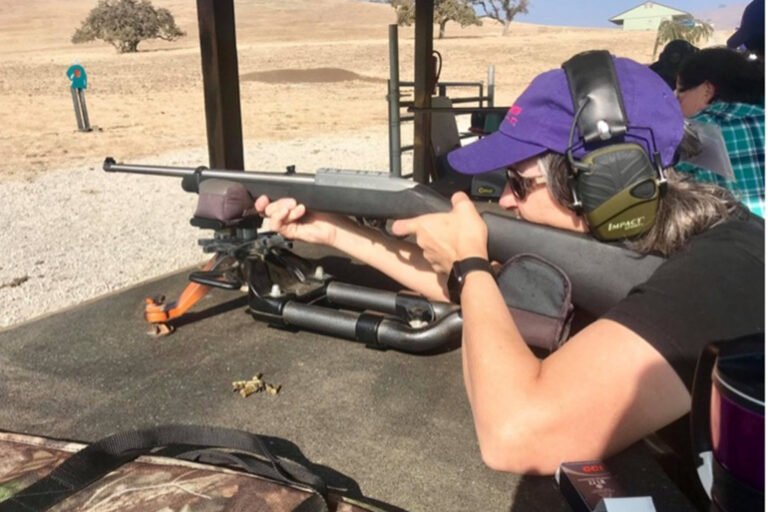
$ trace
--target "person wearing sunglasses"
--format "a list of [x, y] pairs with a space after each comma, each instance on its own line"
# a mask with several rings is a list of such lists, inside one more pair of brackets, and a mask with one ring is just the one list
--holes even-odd
[[[264, 196], [257, 198], [256, 209], [269, 218], [270, 227], [289, 238], [329, 245], [386, 273], [406, 287], [435, 300], [448, 300], [448, 276], [456, 264], [470, 259], [481, 263], [465, 274], [459, 294], [463, 318], [463, 378], [473, 415], [481, 457], [490, 468], [521, 473], [553, 473], [562, 461], [601, 459], [684, 417], [689, 410], [694, 367], [701, 348], [714, 339], [726, 339], [764, 328], [763, 226], [723, 188], [687, 180], [671, 170], [684, 135], [684, 118], [672, 90], [650, 68], [630, 60], [614, 57], [613, 61], [630, 125], [627, 135], [656, 150], [661, 165], [668, 170], [666, 195], [661, 199], [656, 221], [646, 233], [624, 242], [639, 251], [670, 256], [648, 282], [638, 287], [609, 312], [572, 335], [565, 344], [545, 358], [538, 358], [525, 342], [507, 308], [487, 261], [487, 228], [471, 200], [462, 191], [451, 196], [452, 211], [396, 221], [391, 228], [396, 235], [413, 235], [415, 242], [387, 237], [348, 218], [313, 212], [289, 197], [273, 201]], [[506, 168], [508, 183], [498, 204], [519, 214], [525, 220], [576, 232], [590, 231], [585, 218], [572, 202], [568, 153], [580, 157], [570, 135], [576, 115], [564, 70], [556, 69], [538, 75], [511, 107], [498, 132], [448, 154], [449, 163], [460, 173], [475, 174]]]
[[541, 174], [534, 176], [523, 176], [515, 167], [511, 166], [506, 169], [506, 176], [508, 185], [511, 193], [515, 196], [517, 200], [524, 200], [529, 192], [539, 186], [546, 184], [546, 179], [543, 174]]

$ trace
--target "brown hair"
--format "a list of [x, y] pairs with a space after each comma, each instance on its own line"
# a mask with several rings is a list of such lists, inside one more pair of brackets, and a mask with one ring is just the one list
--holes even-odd
[[[660, 201], [656, 219], [650, 230], [626, 242], [629, 247], [641, 253], [655, 252], [666, 256], [680, 249], [691, 237], [712, 227], [726, 220], [740, 205], [729, 191], [715, 185], [694, 181], [692, 176], [676, 172], [670, 167], [666, 171], [668, 183], [666, 195]], [[539, 161], [547, 177], [547, 185], [553, 197], [561, 204], [572, 210], [572, 194], [568, 183], [569, 165], [564, 155], [550, 152], [541, 156]]]

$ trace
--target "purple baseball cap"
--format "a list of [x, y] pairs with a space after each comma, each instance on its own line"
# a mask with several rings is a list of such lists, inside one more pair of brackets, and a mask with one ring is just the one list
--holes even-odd
[[[497, 132], [448, 154], [448, 162], [459, 172], [465, 174], [478, 174], [506, 167], [548, 151], [564, 154], [569, 145], [569, 132], [574, 118], [574, 109], [569, 86], [563, 69], [554, 69], [538, 75], [518, 98], [505, 116]], [[654, 148], [648, 128], [652, 131], [656, 149], [660, 154], [664, 167], [674, 164], [676, 150], [683, 136], [684, 120], [679, 103], [673, 92], [660, 76], [646, 66], [625, 58], [612, 57], [623, 97], [628, 124], [628, 131], [624, 141], [640, 143], [650, 154]], [[580, 143], [574, 150], [574, 156], [581, 157], [587, 152]]]

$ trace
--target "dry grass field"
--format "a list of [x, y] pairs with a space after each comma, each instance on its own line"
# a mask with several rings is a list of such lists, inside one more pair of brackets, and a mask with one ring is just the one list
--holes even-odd
[[[195, 2], [188, 0], [152, 0], [156, 6], [169, 8], [187, 36], [175, 42], [150, 41], [140, 44], [138, 53], [121, 55], [104, 42], [73, 45], [69, 38], [98, 0], [0, 0], [0, 217], [4, 222], [0, 243], [5, 257], [0, 266], [0, 329], [199, 262], [204, 258], [195, 240], [202, 234], [188, 224], [196, 200], [171, 180], [100, 172], [101, 163], [107, 154], [127, 162], [190, 166], [208, 163], [201, 70]], [[245, 164], [251, 170], [278, 171], [293, 163], [301, 173], [325, 166], [386, 171], [388, 154], [386, 83], [388, 76], [388, 25], [395, 20], [390, 6], [349, 0], [235, 0]], [[443, 58], [443, 81], [485, 81], [489, 64], [495, 65], [497, 105], [509, 105], [536, 73], [555, 67], [579, 50], [602, 48], [649, 63], [655, 34], [648, 32], [625, 33], [617, 29], [576, 29], [516, 23], [509, 37], [500, 37], [500, 26], [486, 21], [484, 26], [465, 29], [449, 24], [446, 39], [434, 41]], [[88, 71], [89, 85], [86, 97], [94, 132], [78, 133], [65, 70], [76, 60]], [[400, 29], [400, 72], [403, 80], [413, 80], [413, 28]], [[409, 126], [403, 125], [403, 144], [409, 143]], [[723, 33], [710, 43], [723, 42], [728, 34]], [[409, 169], [409, 156], [403, 156], [403, 170]]]
[[[139, 53], [118, 55], [106, 42], [73, 45], [69, 38], [97, 0], [0, 0], [0, 155], [0, 181], [28, 179], [52, 169], [82, 165], [84, 169], [96, 168], [106, 154], [127, 160], [161, 155], [169, 151], [205, 147], [205, 123], [195, 3], [188, 0], [155, 0], [153, 5], [169, 8], [187, 36], [175, 42], [154, 41], [141, 43]], [[380, 130], [381, 144], [386, 145], [387, 109], [385, 99], [388, 70], [387, 25], [395, 20], [390, 6], [348, 0], [244, 0], [235, 2], [244, 138], [248, 141], [298, 138], [332, 133], [341, 134], [364, 129]], [[599, 47], [644, 62], [650, 62], [654, 34], [647, 32], [625, 33], [616, 29], [576, 29], [516, 23], [508, 37], [500, 37], [500, 26], [487, 20], [483, 27], [462, 28], [449, 24], [446, 38], [434, 43], [444, 58], [443, 80], [485, 80], [488, 65], [496, 65], [497, 104], [509, 104], [536, 73], [556, 66], [577, 51]], [[99, 129], [87, 134], [77, 132], [65, 71], [75, 58], [88, 70], [89, 84], [86, 97], [92, 124]], [[400, 71], [404, 81], [412, 78], [413, 30], [404, 26], [400, 32]], [[247, 168], [259, 168], [259, 161], [246, 161]], [[333, 164], [324, 160], [318, 166]]]

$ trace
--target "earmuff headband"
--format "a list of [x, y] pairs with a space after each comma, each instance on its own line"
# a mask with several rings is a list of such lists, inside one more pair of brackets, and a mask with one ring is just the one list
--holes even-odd
[[604, 50], [582, 52], [562, 64], [569, 84], [574, 108], [581, 111], [575, 118], [581, 138], [586, 144], [597, 141], [606, 141], [624, 135], [627, 130], [628, 122], [615, 68], [609, 52]]

